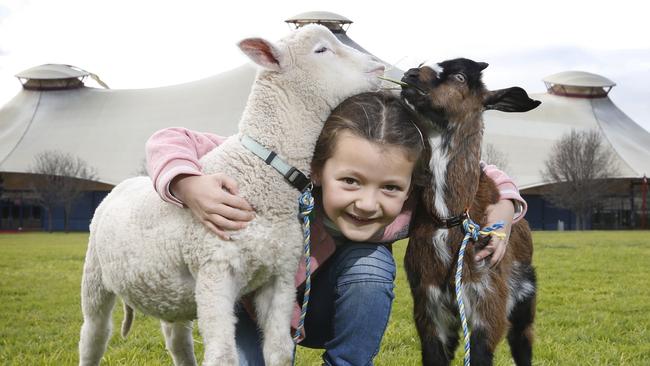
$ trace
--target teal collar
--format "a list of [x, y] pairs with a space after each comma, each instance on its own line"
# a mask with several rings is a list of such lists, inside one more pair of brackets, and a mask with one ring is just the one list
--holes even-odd
[[311, 180], [306, 175], [296, 168], [290, 165], [277, 156], [275, 152], [267, 149], [251, 138], [245, 135], [242, 135], [240, 140], [243, 146], [263, 160], [283, 175], [284, 177], [290, 184], [301, 192], [303, 192], [311, 186]]

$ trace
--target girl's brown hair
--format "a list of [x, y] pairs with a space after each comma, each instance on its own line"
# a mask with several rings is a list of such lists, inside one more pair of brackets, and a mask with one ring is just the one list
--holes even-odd
[[[346, 131], [376, 144], [397, 146], [404, 149], [413, 160], [419, 160], [424, 148], [424, 141], [420, 130], [416, 125], [416, 117], [397, 95], [389, 92], [369, 92], [353, 96], [345, 100], [334, 109], [325, 124], [316, 145], [312, 162], [312, 172], [320, 173], [325, 163], [333, 154], [337, 141], [337, 137], [341, 132]], [[414, 172], [413, 182], [419, 181], [418, 177], [422, 165], [418, 163]]]

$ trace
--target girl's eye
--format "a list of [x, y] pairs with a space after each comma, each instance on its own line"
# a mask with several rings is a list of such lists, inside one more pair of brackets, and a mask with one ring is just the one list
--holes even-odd
[[459, 74], [454, 74], [454, 78], [459, 82], [463, 83], [467, 80], [466, 79], [465, 75], [458, 73]]
[[388, 185], [384, 187], [385, 190], [389, 192], [396, 192], [401, 191], [401, 188], [399, 186], [395, 185]]
[[343, 178], [342, 180], [345, 184], [352, 185], [356, 184], [356, 180], [352, 178], [346, 177], [347, 178]]
[[328, 50], [326, 46], [325, 48], [324, 46], [315, 50], [315, 53], [323, 53], [327, 51]]

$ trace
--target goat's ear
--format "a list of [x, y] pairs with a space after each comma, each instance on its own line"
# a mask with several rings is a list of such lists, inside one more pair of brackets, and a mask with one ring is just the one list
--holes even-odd
[[277, 71], [281, 71], [282, 59], [282, 52], [272, 43], [261, 38], [248, 38], [239, 42], [238, 46], [242, 52], [243, 52], [254, 62], [258, 65], [267, 69]]
[[512, 87], [510, 88], [497, 90], [488, 92], [484, 99], [483, 105], [485, 110], [497, 110], [505, 112], [525, 112], [533, 109], [540, 105], [541, 101], [534, 100], [529, 97], [525, 90], [519, 87]]

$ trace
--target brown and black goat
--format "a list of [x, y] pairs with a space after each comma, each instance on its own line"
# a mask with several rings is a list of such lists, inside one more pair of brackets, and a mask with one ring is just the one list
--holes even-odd
[[[405, 259], [405, 266], [414, 301], [414, 316], [422, 347], [422, 360], [424, 365], [449, 365], [459, 342], [460, 319], [456, 302], [454, 273], [460, 245], [464, 237], [463, 226], [459, 225], [467, 208], [472, 219], [482, 227], [486, 224], [486, 207], [499, 200], [499, 193], [493, 181], [485, 176], [480, 166], [481, 143], [484, 129], [482, 115], [484, 110], [492, 109], [507, 112], [524, 112], [536, 107], [541, 103], [531, 99], [522, 88], [516, 87], [488, 92], [481, 79], [481, 72], [489, 65], [466, 59], [455, 59], [436, 64], [424, 65], [406, 72], [403, 78], [402, 98], [425, 120], [424, 135], [428, 140], [430, 150], [429, 167], [430, 175], [415, 215]], [[532, 356], [532, 327], [535, 314], [536, 282], [532, 259], [533, 249], [529, 226], [524, 219], [513, 225], [505, 255], [498, 265], [491, 267], [485, 261], [475, 262], [474, 255], [484, 241], [468, 246], [465, 253], [462, 285], [464, 306], [471, 331], [470, 344], [471, 365], [491, 365], [495, 348], [507, 330], [512, 355], [517, 365], [530, 365]]]

